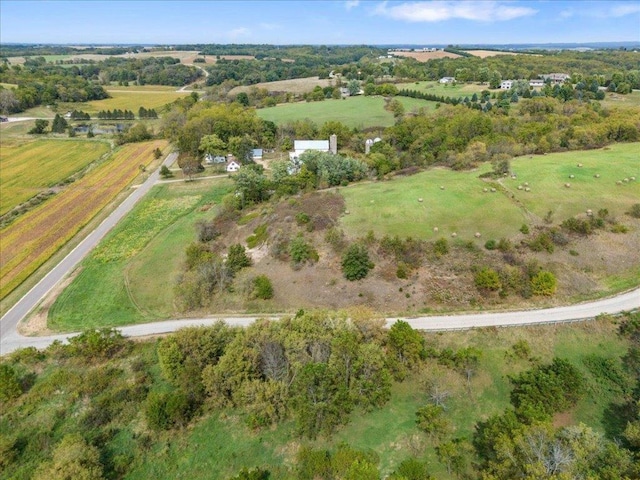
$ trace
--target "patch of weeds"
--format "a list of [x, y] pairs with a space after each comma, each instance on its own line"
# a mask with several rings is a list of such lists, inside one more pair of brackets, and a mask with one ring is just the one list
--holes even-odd
[[255, 228], [253, 234], [246, 239], [247, 245], [250, 249], [254, 248], [260, 245], [266, 241], [267, 237], [267, 224], [262, 224]]

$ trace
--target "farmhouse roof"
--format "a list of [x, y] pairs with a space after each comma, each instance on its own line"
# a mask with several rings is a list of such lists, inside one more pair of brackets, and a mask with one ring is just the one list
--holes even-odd
[[329, 140], [294, 140], [294, 151], [302, 151], [311, 150], [322, 151], [329, 152]]

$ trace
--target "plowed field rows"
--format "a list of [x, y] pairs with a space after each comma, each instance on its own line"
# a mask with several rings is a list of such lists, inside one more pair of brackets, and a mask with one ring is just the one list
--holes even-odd
[[59, 194], [0, 231], [1, 242], [0, 249], [0, 298], [3, 298], [23, 281], [68, 241], [139, 174], [139, 165], [148, 165], [153, 159], [153, 149], [166, 147], [166, 142], [161, 140], [127, 145], [117, 152], [110, 160], [91, 172]]

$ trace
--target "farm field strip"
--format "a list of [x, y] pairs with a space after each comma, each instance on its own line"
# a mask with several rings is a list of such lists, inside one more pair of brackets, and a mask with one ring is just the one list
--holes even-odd
[[39, 267], [56, 251], [69, 240], [103, 208], [130, 182], [139, 174], [139, 164], [148, 165], [153, 159], [153, 149], [166, 147], [166, 141], [159, 140], [137, 144], [131, 144], [124, 147], [110, 160], [88, 174], [52, 199], [22, 217], [1, 231], [2, 245], [0, 260], [0, 299], [5, 296]]
[[110, 150], [109, 144], [105, 142], [78, 140], [47, 139], [31, 141], [4, 140], [0, 152], [0, 182], [2, 186], [2, 195], [0, 199], [0, 214], [4, 214], [12, 208], [29, 199], [42, 190], [64, 180], [99, 158]]
[[190, 94], [189, 92], [165, 91], [134, 90], [130, 91], [120, 90], [116, 91], [112, 90], [110, 92], [111, 98], [100, 100], [96, 100], [84, 103], [74, 104], [68, 104], [72, 107], [89, 113], [94, 114], [102, 110], [112, 110], [116, 109], [125, 110], [132, 110], [136, 115], [138, 110], [141, 106], [147, 109], [158, 109], [169, 103]]

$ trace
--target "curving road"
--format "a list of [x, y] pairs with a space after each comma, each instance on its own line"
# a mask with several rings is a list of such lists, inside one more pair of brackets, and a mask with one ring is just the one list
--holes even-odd
[[[65, 341], [78, 333], [65, 334], [36, 337], [25, 337], [18, 333], [17, 326], [62, 279], [70, 273], [78, 264], [98, 243], [133, 207], [151, 188], [159, 180], [159, 168], [141, 185], [71, 252], [0, 319], [0, 355], [7, 354], [19, 348], [28, 347], [45, 348], [56, 340]], [[515, 326], [576, 321], [594, 318], [603, 313], [610, 314], [640, 309], [640, 288], [609, 298], [568, 306], [526, 311], [428, 316], [408, 318], [395, 317], [386, 319], [388, 327], [400, 318], [416, 329], [436, 331], [464, 329], [492, 326]], [[187, 326], [202, 325], [210, 325], [221, 319], [231, 325], [245, 326], [255, 321], [257, 317], [232, 316], [228, 317], [215, 316], [210, 318], [180, 319], [128, 326], [119, 329], [125, 336], [132, 337], [155, 335], [168, 333]], [[170, 154], [163, 163], [167, 166], [174, 162], [177, 154]]]

